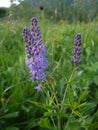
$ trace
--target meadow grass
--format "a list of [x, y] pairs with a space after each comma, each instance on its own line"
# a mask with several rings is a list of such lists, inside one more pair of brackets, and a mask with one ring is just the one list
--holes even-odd
[[[97, 76], [98, 68], [98, 44], [97, 46], [98, 38], [98, 23], [94, 22], [86, 24], [82, 23], [72, 24], [68, 24], [67, 22], [59, 23], [61, 22], [56, 23], [52, 23], [48, 21], [40, 22], [40, 25], [43, 39], [48, 51], [49, 68], [47, 70], [47, 80], [44, 86], [48, 90], [47, 94], [49, 98], [46, 98], [46, 95], [42, 93], [37, 93], [34, 88], [35, 84], [30, 80], [29, 71], [26, 66], [25, 49], [25, 44], [22, 37], [22, 30], [26, 24], [29, 27], [28, 23], [0, 23], [0, 125], [3, 130], [29, 130], [33, 129], [44, 130], [50, 129], [51, 130], [55, 129], [61, 130], [55, 126], [56, 122], [56, 116], [62, 118], [61, 129], [68, 130], [94, 130], [98, 128], [98, 112], [97, 108], [98, 102], [97, 103], [98, 97], [98, 74]], [[56, 98], [59, 105], [64, 95], [64, 90], [72, 72], [73, 66], [71, 62], [74, 43], [74, 35], [77, 33], [81, 33], [82, 37], [82, 55], [81, 57], [82, 61], [79, 67], [80, 67], [79, 71], [74, 74], [73, 79], [69, 82], [71, 82], [71, 86], [68, 93], [66, 100], [65, 98], [66, 105], [65, 103], [66, 108], [64, 109], [65, 115], [53, 114], [51, 109], [55, 110], [57, 108], [52, 108], [52, 103], [53, 98]], [[51, 122], [49, 121], [50, 117], [55, 127], [51, 127]], [[46, 109], [47, 106], [51, 108]], [[42, 104], [43, 101], [46, 105]], [[54, 93], [52, 97], [52, 92]]]

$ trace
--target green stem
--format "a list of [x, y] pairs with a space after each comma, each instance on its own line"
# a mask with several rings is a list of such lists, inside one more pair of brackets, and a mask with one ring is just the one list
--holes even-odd
[[50, 117], [53, 123], [55, 129], [57, 129], [57, 127], [52, 116]]
[[[56, 95], [55, 89], [54, 88], [52, 84], [53, 93], [56, 101], [57, 106], [58, 105], [59, 105], [58, 99]], [[57, 118], [58, 118], [58, 130], [61, 130], [61, 120], [59, 114]], [[59, 111], [59, 110], [58, 109], [58, 111]]]
[[66, 124], [66, 128], [65, 126], [64, 130], [67, 130], [69, 122], [69, 120], [71, 117], [73, 113], [72, 111], [71, 113]]
[[[53, 95], [54, 95], [55, 103], [54, 101], [55, 105], [57, 105], [58, 108], [59, 103], [56, 93], [55, 87], [52, 85], [51, 85], [51, 89], [50, 90]], [[59, 114], [57, 117], [58, 125], [58, 126], [57, 130], [61, 130], [61, 120]], [[55, 123], [53, 122], [53, 118], [51, 118], [54, 126], [55, 128]], [[46, 82], [49, 88], [50, 88], [50, 86], [49, 86], [47, 82]], [[57, 111], [59, 112], [59, 107]]]
[[61, 120], [59, 116], [58, 117], [58, 130], [61, 130]]
[[64, 94], [63, 99], [61, 103], [61, 107], [60, 112], [62, 112], [64, 107], [64, 104], [66, 96], [67, 91], [70, 86], [70, 83], [72, 79], [74, 72], [74, 70], [73, 70], [67, 83], [67, 84]]
[[42, 9], [41, 14], [42, 20], [41, 18], [42, 22], [42, 31], [44, 34], [44, 11]]

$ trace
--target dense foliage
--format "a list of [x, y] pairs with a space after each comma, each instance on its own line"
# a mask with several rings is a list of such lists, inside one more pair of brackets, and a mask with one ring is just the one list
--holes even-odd
[[[48, 51], [48, 55], [47, 57], [49, 61], [49, 66], [47, 70], [47, 81], [43, 85], [43, 91], [37, 93], [34, 88], [36, 84], [31, 82], [29, 72], [26, 66], [25, 49], [25, 44], [22, 37], [22, 30], [25, 26], [29, 27], [28, 23], [5, 23], [7, 24], [0, 23], [0, 85], [0, 130], [56, 130], [61, 128], [61, 130], [98, 130], [98, 44], [97, 46], [98, 40], [98, 22], [91, 22], [87, 24], [81, 23], [73, 24], [69, 24], [63, 21], [63, 22], [54, 23], [47, 21], [43, 21], [39, 20], [43, 39]], [[74, 67], [71, 61], [73, 55], [74, 37], [76, 33], [80, 33], [82, 37], [82, 46], [81, 63], [78, 70], [73, 73], [73, 69]], [[60, 109], [61, 105], [63, 107]]]

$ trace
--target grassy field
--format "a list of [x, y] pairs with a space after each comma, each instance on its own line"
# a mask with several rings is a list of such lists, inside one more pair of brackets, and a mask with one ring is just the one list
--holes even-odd
[[[39, 23], [41, 30], [44, 43], [47, 47], [48, 54], [47, 57], [49, 61], [49, 66], [47, 70], [46, 69], [47, 79], [43, 86], [43, 92], [36, 92], [33, 86], [37, 85], [30, 80], [29, 71], [26, 65], [26, 61], [25, 54], [26, 56], [25, 48], [25, 44], [23, 40], [22, 34], [22, 30], [26, 25], [29, 29], [31, 24], [27, 23], [0, 23], [0, 130], [62, 130], [98, 130], [98, 44], [98, 23], [94, 22], [86, 24], [82, 23], [73, 24], [69, 24], [65, 22], [52, 23], [48, 21], [43, 21], [43, 22], [39, 20]], [[73, 53], [74, 41], [74, 37], [76, 33], [81, 33], [82, 37], [82, 46], [81, 63], [79, 66], [79, 70], [72, 75], [73, 65], [71, 61]], [[65, 98], [63, 104], [62, 103], [63, 98], [65, 93]]]

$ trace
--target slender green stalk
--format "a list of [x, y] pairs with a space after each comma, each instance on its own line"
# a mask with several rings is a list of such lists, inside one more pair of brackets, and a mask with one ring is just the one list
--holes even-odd
[[[51, 87], [52, 89], [50, 90], [51, 92], [54, 95], [55, 102], [54, 101], [55, 105], [57, 105], [58, 106], [59, 104], [55, 89], [53, 85], [51, 85]], [[58, 120], [58, 128], [56, 129], [61, 130], [61, 119], [60, 119], [60, 116], [58, 115], [57, 120]], [[55, 128], [56, 128], [55, 122], [53, 122], [53, 118], [51, 117], [51, 119]], [[58, 111], [59, 111], [59, 108], [58, 108]], [[47, 83], [48, 86], [48, 83]], [[50, 88], [50, 87], [49, 87]], [[56, 102], [56, 103], [55, 102]]]
[[61, 130], [61, 120], [59, 116], [58, 117], [58, 130]]
[[[55, 98], [55, 100], [57, 105], [59, 105], [58, 99], [54, 88], [52, 84], [53, 93]], [[61, 130], [61, 121], [60, 116], [57, 117], [58, 121], [58, 130]], [[59, 110], [58, 109], [58, 111], [59, 111]]]
[[66, 96], [67, 91], [70, 85], [70, 83], [72, 79], [74, 72], [74, 70], [73, 70], [67, 83], [67, 86], [66, 86], [64, 94], [63, 99], [61, 103], [61, 107], [60, 112], [62, 112], [64, 107], [64, 104]]
[[42, 25], [42, 32], [44, 32], [44, 11], [42, 9], [41, 14]]
[[53, 123], [55, 129], [57, 129], [57, 127], [52, 116], [50, 117]]
[[73, 113], [72, 111], [71, 113], [68, 120], [64, 129], [65, 130], [67, 130], [69, 122], [69, 120], [71, 117]]

